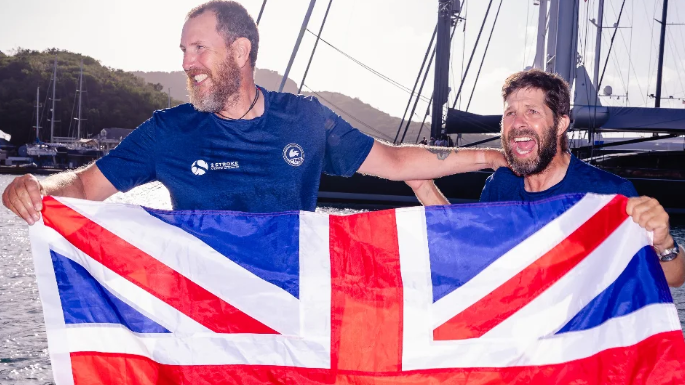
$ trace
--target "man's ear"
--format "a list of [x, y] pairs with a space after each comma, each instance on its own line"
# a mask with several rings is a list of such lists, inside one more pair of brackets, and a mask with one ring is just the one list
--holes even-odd
[[242, 68], [250, 62], [251, 43], [248, 39], [243, 37], [239, 37], [232, 43], [233, 47], [234, 54], [234, 58], [238, 67]]
[[567, 115], [563, 115], [559, 120], [557, 127], [557, 137], [561, 136], [563, 134], [568, 130], [570, 123], [570, 117]]

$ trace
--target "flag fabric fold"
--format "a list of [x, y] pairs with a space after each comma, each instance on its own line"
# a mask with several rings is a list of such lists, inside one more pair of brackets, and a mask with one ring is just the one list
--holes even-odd
[[552, 383], [685, 384], [685, 343], [678, 316], [649, 235], [625, 214], [626, 197], [588, 194], [563, 196], [534, 203], [506, 203], [404, 208], [342, 216], [307, 212], [260, 214], [213, 211], [164, 211], [129, 205], [45, 197], [42, 220], [31, 228], [30, 234], [38, 284], [45, 317], [52, 368], [57, 385], [110, 384], [547, 384]]

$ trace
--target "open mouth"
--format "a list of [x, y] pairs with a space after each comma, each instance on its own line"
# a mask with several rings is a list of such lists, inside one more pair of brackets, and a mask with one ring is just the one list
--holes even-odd
[[537, 144], [535, 138], [531, 136], [515, 136], [510, 141], [510, 145], [513, 150], [513, 152], [520, 156], [525, 156], [533, 152]]
[[188, 78], [192, 83], [193, 85], [197, 85], [201, 84], [206, 81], [209, 77], [207, 73], [191, 72], [187, 74]]
[[193, 77], [192, 79], [194, 80], [195, 84], [200, 84], [205, 81], [208, 77], [208, 75], [206, 74], [198, 74], [194, 76]]

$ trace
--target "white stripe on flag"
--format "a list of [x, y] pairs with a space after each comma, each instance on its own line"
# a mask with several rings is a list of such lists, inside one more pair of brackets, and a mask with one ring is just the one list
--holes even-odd
[[565, 333], [541, 340], [525, 352], [515, 364], [519, 366], [550, 364], [558, 364], [591, 356], [605, 349], [631, 346], [658, 333], [681, 330], [676, 308], [673, 303], [660, 303], [646, 306], [636, 311], [620, 317], [612, 318], [600, 326], [587, 330]]
[[46, 327], [48, 343], [48, 349], [52, 366], [53, 377], [57, 385], [74, 385], [69, 345], [62, 307], [48, 242], [47, 227], [45, 228], [42, 217], [39, 222], [29, 227], [29, 232], [36, 276]]
[[[256, 276], [192, 235], [177, 227], [168, 224], [152, 216], [139, 206], [120, 204], [107, 204], [59, 197], [58, 200], [139, 249], [170, 267], [218, 297], [283, 335], [297, 335], [300, 329], [300, 301], [284, 290]], [[248, 296], [244, 295], [247, 290], [253, 294]]]
[[173, 333], [186, 334], [212, 332], [210, 330], [193, 319], [114, 272], [78, 249], [54, 230], [46, 227], [43, 237], [48, 242], [50, 249], [77, 263], [86, 269], [93, 278], [115, 296], [144, 315]]
[[[540, 338], [556, 332], [560, 329], [591, 301], [613, 283], [620, 275], [638, 251], [649, 244], [648, 234], [628, 217], [624, 222], [592, 252], [576, 266], [533, 300], [510, 317], [486, 333], [482, 338], [515, 338], [523, 340]], [[634, 332], [636, 328], [629, 328], [624, 333]]]
[[[477, 275], [456, 290], [448, 294], [433, 304], [433, 321], [432, 328], [436, 328], [449, 320], [457, 314], [463, 311], [519, 273], [557, 245], [605, 206], [615, 195], [589, 195], [585, 196], [572, 207], [496, 260]], [[428, 273], [430, 278], [430, 269]]]
[[318, 342], [323, 350], [321, 352], [321, 359], [326, 361], [326, 366], [330, 366], [331, 322], [331, 272], [329, 238], [329, 215], [306, 212], [300, 212], [300, 296], [300, 335], [308, 340]]
[[133, 333], [123, 327], [110, 324], [102, 324], [91, 326], [80, 325], [66, 328], [70, 346], [72, 351], [130, 354], [146, 357], [161, 364], [176, 365], [224, 365], [237, 364], [290, 366], [310, 368], [330, 368], [330, 351], [327, 347], [306, 339], [291, 336], [258, 334], [231, 334], [201, 333], [183, 336], [169, 333], [149, 334], [141, 334]]

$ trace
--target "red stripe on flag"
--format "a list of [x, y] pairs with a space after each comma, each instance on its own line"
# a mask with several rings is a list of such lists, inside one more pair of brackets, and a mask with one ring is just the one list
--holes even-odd
[[332, 288], [332, 366], [339, 369], [377, 372], [401, 370], [402, 315], [403, 297], [395, 214], [394, 209], [359, 215], [330, 217], [330, 241]]
[[626, 208], [627, 197], [617, 196], [569, 236], [551, 250], [499, 287], [433, 331], [434, 340], [457, 340], [480, 337], [518, 311], [556, 282], [590, 254], [596, 248], [627, 218]]
[[279, 334], [208, 291], [189, 279], [70, 208], [51, 197], [45, 197], [43, 201], [43, 217], [45, 225], [54, 229], [77, 248], [106, 267], [213, 331], [219, 333], [238, 333]]
[[403, 384], [495, 385], [500, 384], [518, 385], [571, 384], [639, 384], [680, 385], [685, 383], [685, 369], [682, 358], [685, 351], [685, 344], [681, 330], [656, 334], [632, 346], [606, 350], [590, 357], [556, 365], [494, 368], [440, 369], [402, 372], [398, 371], [375, 373], [345, 370], [334, 370], [265, 366], [233, 365], [201, 365], [191, 366], [161, 365], [147, 358], [131, 355], [90, 352], [71, 353], [71, 361], [75, 385], [178, 385], [182, 384], [205, 385], [252, 384], [293, 384], [304, 385], [319, 384], [362, 385]]

